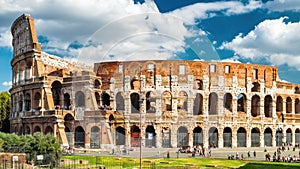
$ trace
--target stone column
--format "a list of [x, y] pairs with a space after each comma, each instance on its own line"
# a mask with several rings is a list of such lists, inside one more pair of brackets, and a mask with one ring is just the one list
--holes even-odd
[[[251, 131], [249, 128], [246, 135], [246, 139], [247, 143], [246, 141], [246, 147], [251, 147]], [[247, 130], [247, 129], [246, 128], [246, 130]]]
[[205, 148], [208, 148], [209, 146], [209, 137], [208, 130], [209, 130], [207, 125], [206, 124], [203, 128], [203, 144]]
[[[272, 130], [272, 147], [276, 147], [276, 129], [274, 130]], [[274, 126], [274, 128], [275, 128], [275, 127]]]
[[237, 130], [233, 130], [233, 127], [232, 130], [232, 147], [235, 148], [237, 147]]
[[265, 146], [264, 143], [264, 132], [262, 130], [260, 133], [260, 147], [264, 147]]
[[130, 126], [129, 122], [126, 122], [125, 127], [125, 143], [126, 147], [131, 148], [131, 139]]
[[162, 146], [162, 141], [161, 143], [162, 137], [162, 131], [161, 133], [162, 130], [160, 125], [156, 125], [155, 127], [154, 125], [156, 135], [155, 142], [156, 146], [155, 144], [156, 148], [161, 148]]
[[193, 147], [193, 131], [190, 130], [188, 133], [188, 141], [189, 141], [188, 145], [191, 147]]
[[294, 146], [296, 142], [295, 141], [295, 129], [292, 129], [292, 146]]
[[223, 137], [223, 130], [224, 129], [220, 128], [218, 130], [218, 146], [219, 148], [223, 148], [224, 143], [222, 142], [224, 142]]

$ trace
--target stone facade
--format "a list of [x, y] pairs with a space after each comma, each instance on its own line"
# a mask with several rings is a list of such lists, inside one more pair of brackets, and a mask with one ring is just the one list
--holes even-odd
[[11, 132], [22, 134], [31, 134], [38, 131], [45, 133], [52, 133], [56, 136], [60, 137], [65, 145], [78, 146], [107, 148], [113, 145], [117, 146], [136, 147], [140, 145], [140, 138], [142, 138], [142, 146], [151, 147], [169, 147], [201, 145], [219, 147], [253, 147], [276, 146], [286, 143], [294, 145], [300, 142], [300, 85], [280, 81], [277, 67], [260, 65], [210, 61], [159, 60], [112, 62], [105, 62], [95, 63], [93, 68], [68, 61], [41, 51], [41, 46], [37, 40], [33, 20], [29, 15], [22, 15], [12, 25], [14, 56], [11, 62], [13, 73], [13, 85], [10, 91], [12, 100], [11, 119]]

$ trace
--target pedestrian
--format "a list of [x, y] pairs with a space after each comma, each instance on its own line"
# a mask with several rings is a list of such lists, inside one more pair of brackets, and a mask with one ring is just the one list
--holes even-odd
[[255, 159], [256, 157], [256, 151], [254, 149], [253, 155]]
[[250, 151], [248, 151], [247, 156], [248, 154], [248, 158], [250, 158]]
[[170, 158], [170, 152], [168, 150], [167, 154], [167, 158]]

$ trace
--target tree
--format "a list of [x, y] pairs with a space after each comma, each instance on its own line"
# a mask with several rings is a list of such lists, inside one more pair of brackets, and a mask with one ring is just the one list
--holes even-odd
[[10, 133], [10, 125], [9, 121], [10, 113], [10, 94], [6, 91], [0, 93], [0, 131], [8, 133], [9, 131]]

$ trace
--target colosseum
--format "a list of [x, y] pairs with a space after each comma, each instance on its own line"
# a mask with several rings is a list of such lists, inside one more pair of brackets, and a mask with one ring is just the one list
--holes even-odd
[[91, 67], [63, 59], [43, 52], [37, 38], [33, 18], [25, 13], [12, 23], [11, 31], [13, 38], [12, 44], [14, 53], [11, 63], [13, 73], [12, 78], [13, 85], [10, 90], [12, 103], [10, 123], [12, 132], [19, 134], [31, 134], [35, 132], [50, 133], [61, 139], [63, 144], [73, 147], [102, 148], [109, 148], [113, 146], [142, 147], [172, 147], [201, 145], [219, 147], [252, 147], [279, 146], [285, 143], [296, 145], [300, 142], [300, 94], [299, 85], [279, 80], [277, 67], [260, 65], [213, 61], [161, 60], [98, 62]]

